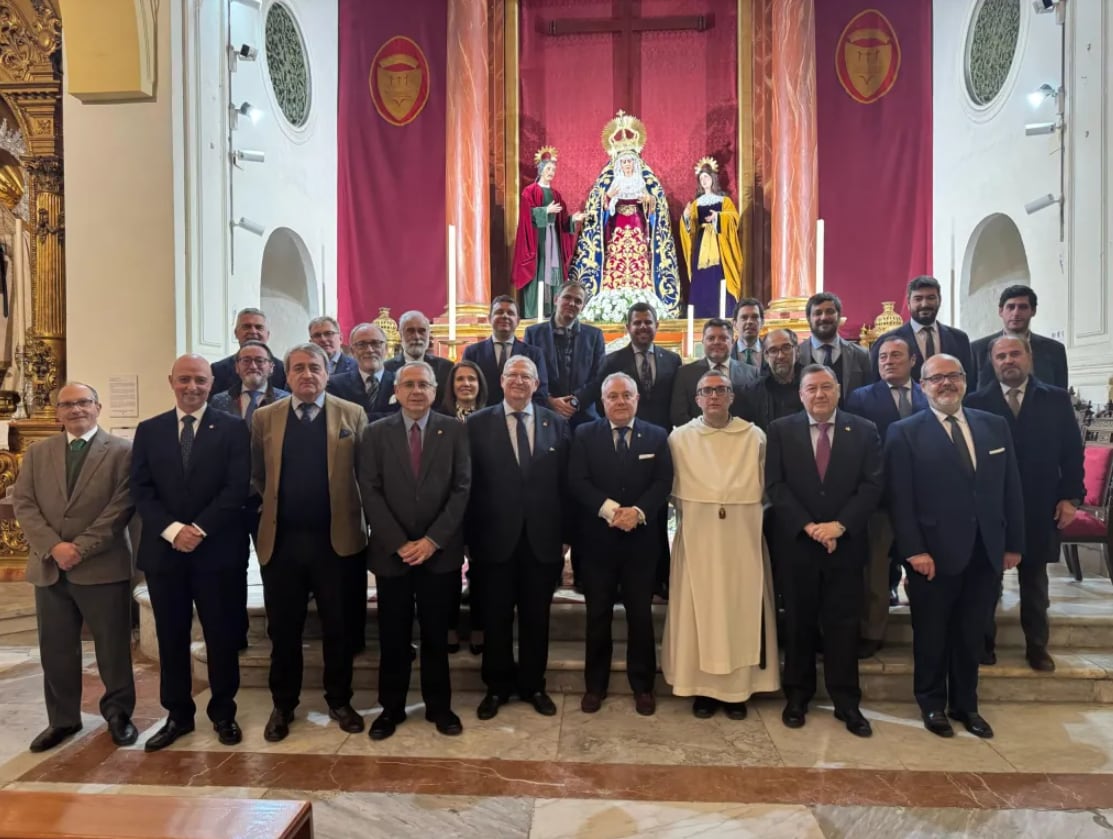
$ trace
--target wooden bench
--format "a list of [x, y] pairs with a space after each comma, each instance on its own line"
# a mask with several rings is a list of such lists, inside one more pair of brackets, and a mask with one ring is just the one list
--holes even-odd
[[311, 804], [304, 801], [149, 796], [52, 792], [0, 791], [0, 839], [313, 839]]

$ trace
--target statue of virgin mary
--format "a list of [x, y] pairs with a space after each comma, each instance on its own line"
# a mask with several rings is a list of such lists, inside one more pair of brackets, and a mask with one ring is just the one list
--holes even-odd
[[583, 227], [574, 252], [569, 279], [583, 282], [592, 298], [609, 291], [631, 291], [640, 299], [653, 303], [660, 318], [678, 316], [679, 277], [675, 243], [672, 236], [668, 204], [661, 184], [651, 169], [640, 157], [646, 141], [645, 127], [639, 119], [619, 111], [615, 119], [608, 123], [603, 132], [603, 145], [610, 158], [593, 185], [586, 202]]

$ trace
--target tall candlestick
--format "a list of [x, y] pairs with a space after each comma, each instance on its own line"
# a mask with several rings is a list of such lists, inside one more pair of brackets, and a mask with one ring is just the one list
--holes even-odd
[[824, 259], [825, 225], [823, 219], [818, 219], [816, 223], [816, 258], [815, 289], [816, 293], [824, 291]]
[[456, 226], [451, 224], [448, 227], [448, 293], [449, 341], [456, 341], [457, 297], [457, 263]]
[[689, 357], [694, 356], [694, 305], [688, 305], [687, 310], [687, 337], [688, 353]]
[[727, 294], [726, 285], [726, 281], [722, 280], [720, 283], [719, 308], [719, 318], [722, 319], [726, 317], [726, 298]]
[[544, 282], [539, 279], [537, 281], [537, 324], [545, 322], [545, 299], [547, 296], [547, 288]]

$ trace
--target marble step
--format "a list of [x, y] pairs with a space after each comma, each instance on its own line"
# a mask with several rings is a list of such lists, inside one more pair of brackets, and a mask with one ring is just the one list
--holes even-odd
[[4, 637], [37, 631], [34, 588], [31, 584], [21, 581], [0, 583], [0, 644]]
[[[1052, 651], [1058, 667], [1051, 675], [1030, 670], [1019, 649], [998, 649], [998, 665], [980, 668], [979, 698], [988, 702], [1067, 702], [1113, 704], [1113, 654], [1100, 652]], [[860, 663], [860, 677], [865, 701], [910, 701], [912, 697], [912, 647], [894, 644]], [[549, 690], [576, 694], [583, 691], [584, 650], [582, 642], [552, 641], [547, 679]], [[450, 658], [453, 688], [460, 691], [484, 691], [480, 670], [481, 659], [464, 649]], [[254, 644], [240, 656], [241, 686], [267, 688], [269, 646]], [[358, 689], [376, 689], [379, 657], [373, 644], [354, 659], [354, 686]], [[308, 641], [304, 649], [304, 691], [319, 691], [323, 673], [323, 659], [319, 641]], [[625, 643], [615, 642], [610, 693], [628, 693], [630, 689], [625, 677]], [[207, 684], [205, 643], [193, 643], [193, 677]], [[419, 691], [419, 663], [414, 661], [411, 689]], [[668, 691], [664, 681], [659, 677], [658, 690]], [[822, 695], [822, 674], [819, 679]]]

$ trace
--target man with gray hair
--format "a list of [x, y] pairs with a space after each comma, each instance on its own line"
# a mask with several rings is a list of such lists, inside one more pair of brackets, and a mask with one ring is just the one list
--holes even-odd
[[328, 364], [328, 372], [329, 376], [356, 369], [357, 365], [355, 359], [343, 352], [341, 344], [341, 333], [339, 323], [332, 316], [324, 315], [312, 319], [308, 326], [310, 340], [322, 348], [326, 355]]
[[[268, 343], [270, 336], [266, 315], [259, 308], [250, 307], [239, 310], [234, 323], [234, 335], [240, 347], [250, 340]], [[229, 389], [238, 378], [235, 365], [236, 356], [233, 354], [212, 363], [212, 386], [210, 396], [223, 392]], [[285, 390], [287, 386], [284, 366], [280, 360], [276, 359], [268, 381], [272, 387]]]
[[406, 361], [425, 361], [433, 369], [438, 385], [434, 405], [441, 405], [449, 382], [453, 364], [449, 359], [440, 357], [430, 352], [431, 340], [430, 320], [421, 312], [413, 309], [402, 314], [399, 320], [399, 330], [402, 346], [399, 354], [386, 362], [384, 366], [387, 371], [396, 372]]
[[370, 422], [398, 411], [399, 405], [394, 393], [395, 372], [384, 368], [384, 358], [387, 347], [387, 337], [379, 326], [369, 323], [360, 323], [353, 328], [350, 335], [349, 344], [355, 355], [356, 366], [352, 369], [330, 375], [326, 389], [333, 396], [362, 405]]
[[627, 373], [615, 372], [604, 378], [601, 391], [605, 417], [577, 427], [572, 447], [569, 470], [569, 493], [579, 504], [577, 544], [583, 552], [581, 576], [587, 611], [585, 666], [585, 691], [580, 708], [586, 713], [597, 713], [607, 692], [612, 652], [611, 628], [620, 589], [627, 622], [627, 675], [633, 692], [636, 712], [647, 717], [655, 712], [654, 683], [656, 671], [655, 642], [651, 606], [661, 543], [656, 525], [664, 511], [674, 477], [666, 430], [636, 418], [639, 400], [638, 383]]

